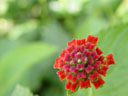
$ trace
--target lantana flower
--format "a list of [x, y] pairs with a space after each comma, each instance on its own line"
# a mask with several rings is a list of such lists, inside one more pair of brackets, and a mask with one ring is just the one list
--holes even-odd
[[95, 36], [88, 35], [87, 39], [77, 40], [79, 39], [74, 39], [71, 41], [67, 43], [68, 47], [69, 48], [64, 49], [57, 59], [56, 60], [55, 65], [54, 63], [54, 68], [56, 68], [60, 70], [56, 73], [59, 75], [61, 81], [65, 79], [67, 80], [67, 82], [65, 86], [66, 89], [70, 89], [73, 92], [75, 92], [78, 86], [79, 88], [79, 85], [81, 89], [91, 87], [92, 83], [94, 85], [97, 90], [101, 85], [105, 84], [105, 82], [102, 78], [102, 76], [106, 76], [106, 73], [109, 68], [109, 65], [114, 64], [115, 64], [115, 62], [112, 54], [106, 55], [102, 55], [103, 52], [97, 47], [97, 45], [98, 37], [93, 37]]

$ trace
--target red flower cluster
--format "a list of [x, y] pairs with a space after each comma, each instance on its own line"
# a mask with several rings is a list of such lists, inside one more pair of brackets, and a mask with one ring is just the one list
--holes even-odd
[[60, 55], [56, 60], [56, 64], [55, 62], [54, 67], [55, 68], [61, 69], [57, 72], [58, 76], [59, 74], [60, 80], [67, 79], [67, 82], [65, 88], [68, 89], [72, 90], [72, 92], [75, 92], [78, 85], [79, 87], [79, 84], [81, 89], [85, 87], [91, 87], [91, 83], [95, 86], [96, 90], [98, 88], [106, 82], [102, 79], [101, 75], [106, 76], [106, 73], [109, 67], [109, 65], [114, 64], [115, 64], [115, 62], [112, 54], [106, 55], [104, 56], [100, 54], [104, 53], [95, 45], [97, 45], [98, 37], [93, 37], [95, 36], [88, 35], [88, 37], [89, 38], [80, 40], [76, 39], [71, 40], [73, 41], [68, 42], [68, 48], [64, 49]]

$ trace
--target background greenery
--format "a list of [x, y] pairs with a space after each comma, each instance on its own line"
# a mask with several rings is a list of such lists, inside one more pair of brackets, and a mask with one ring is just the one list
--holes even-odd
[[128, 0], [0, 0], [0, 96], [55, 96], [66, 96], [66, 91], [64, 87], [65, 82], [61, 83], [56, 73], [57, 70], [53, 69], [53, 65], [55, 61], [62, 49], [66, 48], [66, 43], [73, 38], [86, 38], [88, 34], [92, 34], [99, 37], [99, 41], [98, 44], [104, 52], [106, 54], [113, 53], [116, 63], [117, 64], [109, 69], [107, 77], [105, 77], [106, 84], [100, 90], [95, 90], [94, 88], [86, 90], [80, 90], [70, 96], [121, 96], [127, 96], [128, 92], [128, 75], [127, 77], [128, 71], [128, 41]]

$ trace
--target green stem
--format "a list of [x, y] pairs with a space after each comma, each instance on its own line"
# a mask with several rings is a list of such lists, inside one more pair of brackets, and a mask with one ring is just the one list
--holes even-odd
[[89, 88], [88, 92], [88, 96], [92, 96], [92, 88]]

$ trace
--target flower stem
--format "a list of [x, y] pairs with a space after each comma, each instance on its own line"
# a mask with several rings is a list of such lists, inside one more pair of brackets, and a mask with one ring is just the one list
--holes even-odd
[[92, 96], [92, 88], [89, 88], [88, 92], [88, 96]]

